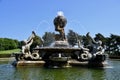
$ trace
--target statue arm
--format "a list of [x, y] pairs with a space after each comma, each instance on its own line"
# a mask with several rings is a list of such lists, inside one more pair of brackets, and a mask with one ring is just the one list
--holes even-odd
[[29, 43], [27, 45], [30, 47], [32, 44], [33, 43], [33, 39], [31, 39]]
[[33, 30], [31, 36], [27, 39], [27, 43], [29, 43], [36, 35], [34, 31]]
[[86, 35], [88, 39], [89, 37], [89, 42], [91, 40], [92, 43], [97, 44], [99, 43], [97, 42], [89, 35], [90, 33], [89, 31]]
[[98, 42], [96, 42], [92, 37], [92, 41], [94, 44], [98, 44]]
[[89, 31], [86, 35], [87, 38], [89, 42], [89, 44], [92, 44], [92, 39], [90, 35], [89, 36], [90, 32]]
[[22, 46], [22, 52], [24, 55], [25, 51], [25, 46]]
[[57, 29], [57, 30], [61, 31], [65, 28], [61, 28], [58, 24]]
[[92, 36], [91, 38], [90, 33], [89, 31], [86, 35], [86, 37], [90, 40], [92, 40]]

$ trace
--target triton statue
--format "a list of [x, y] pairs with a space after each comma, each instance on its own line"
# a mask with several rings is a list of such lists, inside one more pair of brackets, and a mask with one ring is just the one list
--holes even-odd
[[102, 41], [100, 39], [96, 38], [94, 39], [88, 34], [90, 34], [89, 31], [86, 35], [86, 36], [89, 40], [89, 46], [92, 48], [90, 50], [93, 55], [96, 56], [98, 54], [103, 54], [104, 52], [104, 48], [102, 46]]
[[24, 45], [22, 45], [22, 53], [25, 54], [31, 54], [30, 49], [31, 44], [32, 46], [33, 40], [33, 39], [35, 36], [36, 35], [34, 31], [32, 31], [32, 33], [30, 37], [26, 40], [22, 41], [24, 42]]
[[30, 50], [30, 46], [31, 46], [33, 42], [33, 38], [34, 39], [36, 35], [34, 31], [32, 31], [32, 33], [30, 37], [26, 40], [23, 41], [24, 44], [22, 46], [22, 53], [20, 58], [27, 59], [34, 59], [36, 55], [37, 56], [39, 54], [35, 53], [31, 53]]

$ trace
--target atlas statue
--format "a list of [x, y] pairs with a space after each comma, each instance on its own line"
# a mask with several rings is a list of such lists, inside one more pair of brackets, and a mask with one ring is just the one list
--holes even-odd
[[62, 13], [63, 12], [59, 12], [57, 16], [56, 18], [55, 16], [54, 23], [55, 27], [55, 31], [58, 31], [60, 33], [55, 36], [58, 37], [58, 35], [60, 39], [58, 40], [64, 40], [62, 41], [66, 40], [64, 28], [66, 25], [67, 24], [67, 20], [66, 19]]

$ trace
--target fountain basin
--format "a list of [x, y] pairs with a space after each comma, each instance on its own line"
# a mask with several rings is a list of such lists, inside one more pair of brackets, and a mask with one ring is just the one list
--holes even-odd
[[52, 53], [61, 52], [68, 53], [72, 53], [76, 51], [80, 51], [80, 48], [75, 48], [63, 47], [39, 47], [41, 48], [36, 48], [33, 50], [39, 50], [41, 52], [48, 52]]
[[38, 67], [43, 66], [44, 66], [45, 62], [46, 61], [41, 61], [43, 60], [39, 61], [15, 61], [11, 64], [17, 67], [24, 66], [40, 66]]
[[67, 57], [54, 57], [50, 56], [50, 60], [55, 61], [60, 61], [61, 62], [68, 61], [69, 58]]
[[103, 67], [108, 66], [108, 65], [107, 61], [98, 62], [94, 62], [84, 61], [85, 62], [74, 60], [69, 60], [68, 63], [72, 66], [76, 66], [89, 67]]

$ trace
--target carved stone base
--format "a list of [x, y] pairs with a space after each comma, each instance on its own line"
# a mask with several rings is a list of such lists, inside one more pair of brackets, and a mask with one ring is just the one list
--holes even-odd
[[41, 61], [43, 60], [39, 61], [14, 61], [12, 64], [12, 65], [17, 67], [24, 66], [40, 66], [38, 67], [43, 66], [44, 66], [45, 62], [46, 61]]

